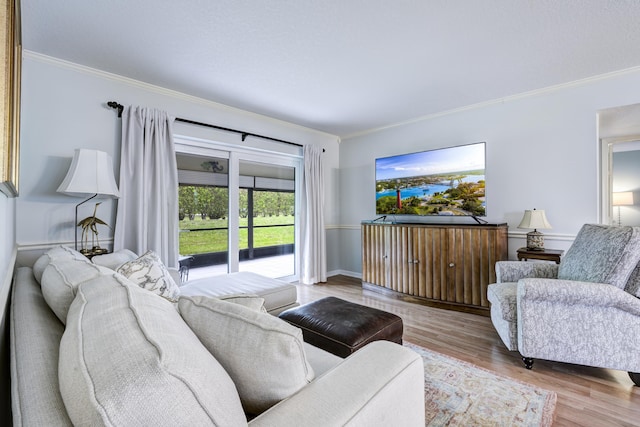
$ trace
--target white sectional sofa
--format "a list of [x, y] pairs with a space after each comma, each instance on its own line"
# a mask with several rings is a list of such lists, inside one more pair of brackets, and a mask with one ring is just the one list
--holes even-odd
[[152, 425], [157, 426], [201, 425], [328, 426], [348, 425], [377, 426], [424, 426], [424, 385], [423, 362], [419, 355], [399, 345], [384, 341], [373, 342], [344, 360], [303, 342], [300, 330], [265, 312], [263, 298], [245, 295], [231, 296], [171, 295], [169, 287], [135, 283], [135, 278], [92, 263], [70, 250], [58, 248], [58, 256], [43, 255], [32, 267], [19, 267], [15, 273], [10, 311], [10, 337], [13, 423], [19, 426], [107, 425], [112, 426]]
[[296, 286], [276, 279], [270, 278], [251, 272], [238, 272], [224, 275], [198, 279], [185, 282], [180, 288], [182, 296], [195, 296], [204, 295], [214, 297], [218, 297], [233, 294], [247, 294], [261, 296], [264, 300], [264, 305], [267, 312], [273, 315], [277, 315], [284, 310], [298, 306]]
[[[204, 295], [214, 297], [219, 297], [234, 294], [245, 294], [261, 296], [264, 300], [264, 306], [268, 313], [277, 315], [284, 310], [298, 306], [297, 297], [297, 290], [295, 285], [250, 272], [240, 272], [193, 280], [181, 283], [179, 272], [174, 269], [169, 269], [174, 281], [179, 284], [181, 295], [188, 296]], [[125, 263], [133, 260], [138, 257], [134, 252], [125, 249], [110, 254], [97, 256], [92, 258], [93, 263], [115, 269]]]

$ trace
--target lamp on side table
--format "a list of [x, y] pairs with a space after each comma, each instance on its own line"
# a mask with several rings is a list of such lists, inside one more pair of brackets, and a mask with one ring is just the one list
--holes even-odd
[[622, 225], [621, 218], [621, 206], [630, 206], [634, 205], [633, 192], [629, 191], [625, 192], [612, 192], [612, 206], [617, 207], [618, 218], [617, 225], [620, 226]]
[[540, 250], [544, 250], [544, 239], [543, 234], [537, 231], [539, 229], [550, 229], [552, 228], [546, 218], [545, 211], [543, 210], [536, 210], [535, 208], [532, 210], [526, 210], [518, 228], [533, 229], [533, 231], [527, 233], [527, 249], [531, 251]]
[[[63, 181], [58, 188], [56, 192], [78, 197], [89, 197], [75, 206], [75, 249], [78, 250], [78, 241], [77, 237], [78, 221], [78, 207], [90, 200], [98, 196], [103, 196], [119, 198], [119, 191], [114, 177], [112, 159], [107, 153], [101, 151], [86, 149], [76, 149], [74, 155], [71, 165]], [[84, 247], [81, 251], [84, 255], [95, 255], [94, 251], [102, 253], [106, 252], [98, 246], [89, 249]]]

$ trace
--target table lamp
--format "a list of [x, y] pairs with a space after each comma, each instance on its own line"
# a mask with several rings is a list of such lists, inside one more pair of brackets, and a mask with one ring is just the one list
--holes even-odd
[[112, 159], [107, 153], [100, 151], [88, 149], [76, 149], [74, 155], [71, 165], [64, 179], [56, 191], [58, 192], [77, 197], [89, 197], [75, 206], [75, 249], [78, 250], [78, 241], [77, 237], [78, 221], [78, 207], [90, 200], [98, 196], [106, 196], [115, 198], [119, 198], [119, 191], [114, 177]]
[[622, 226], [621, 219], [620, 206], [630, 206], [634, 205], [633, 192], [629, 191], [627, 192], [612, 192], [612, 206], [617, 207], [618, 215], [618, 226]]
[[537, 231], [537, 229], [550, 229], [552, 228], [546, 218], [545, 211], [543, 210], [536, 210], [535, 208], [532, 210], [526, 210], [518, 228], [531, 229], [535, 229], [527, 234], [527, 249], [540, 251], [544, 250], [544, 239], [543, 234]]

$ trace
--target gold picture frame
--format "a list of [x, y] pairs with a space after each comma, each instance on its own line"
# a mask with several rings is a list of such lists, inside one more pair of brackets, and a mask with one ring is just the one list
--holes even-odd
[[0, 0], [0, 20], [1, 24], [0, 41], [0, 91], [2, 102], [0, 106], [0, 129], [1, 133], [0, 144], [0, 191], [9, 197], [17, 197], [19, 186], [20, 107], [21, 83], [22, 48], [20, 5], [20, 0]]

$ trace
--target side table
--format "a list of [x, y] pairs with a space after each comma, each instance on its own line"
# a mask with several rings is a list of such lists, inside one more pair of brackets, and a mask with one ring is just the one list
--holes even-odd
[[179, 272], [182, 284], [183, 283], [187, 281], [188, 281], [189, 271], [191, 264], [191, 263], [194, 259], [194, 257], [189, 255], [190, 256], [179, 256]]
[[540, 260], [553, 261], [557, 264], [560, 264], [561, 257], [565, 251], [563, 250], [546, 249], [540, 250], [530, 250], [524, 247], [517, 250], [517, 254], [518, 260], [538, 259]]

